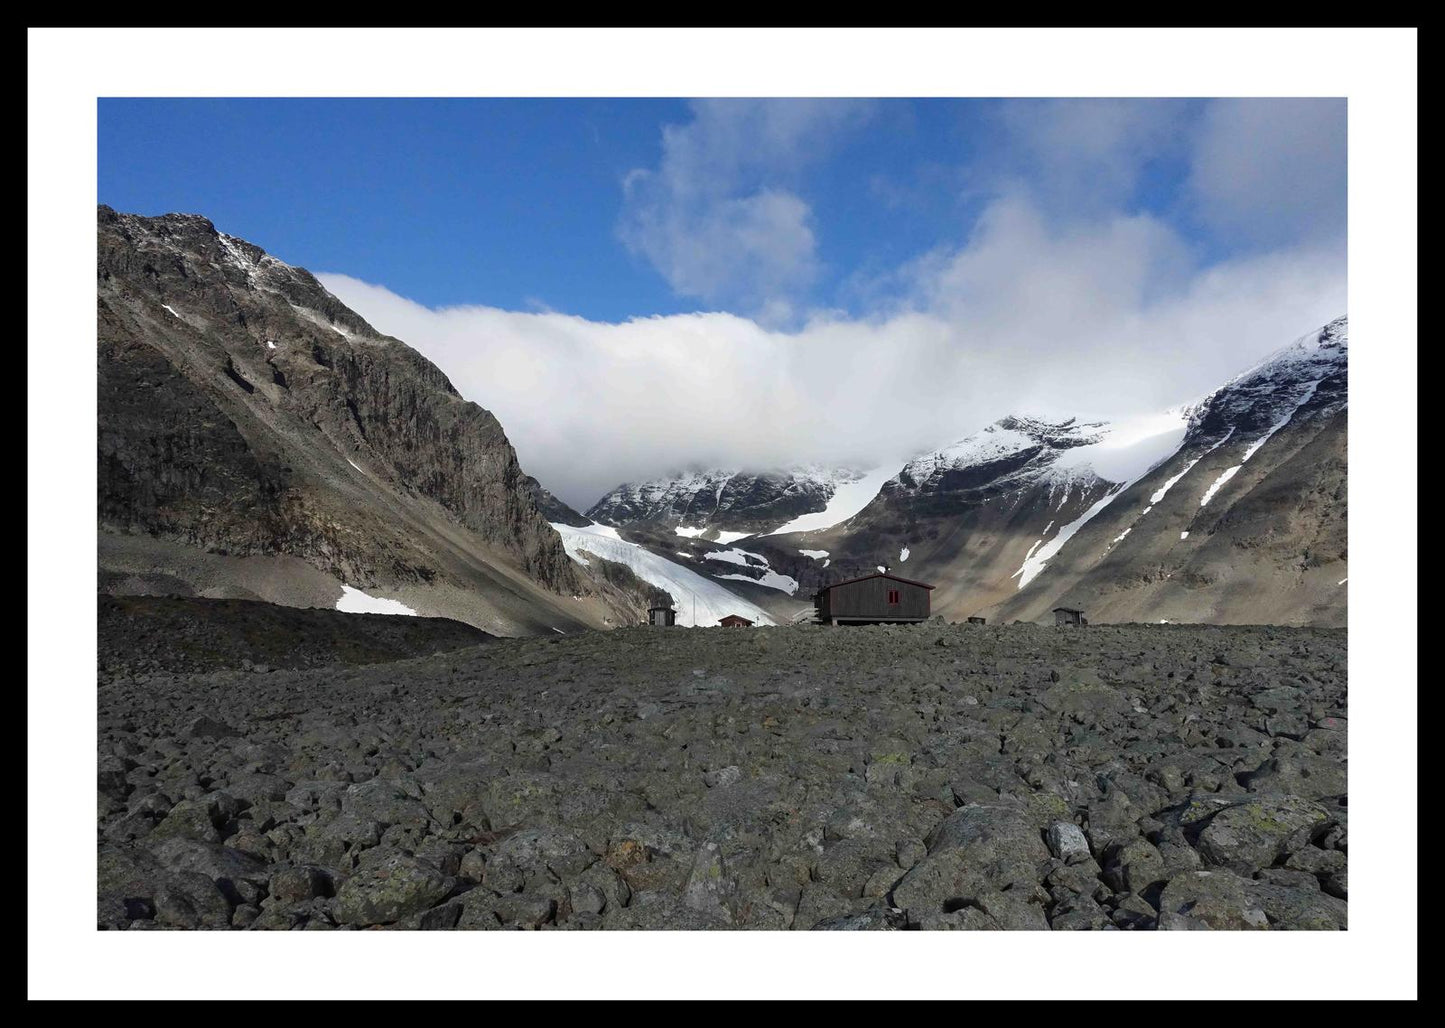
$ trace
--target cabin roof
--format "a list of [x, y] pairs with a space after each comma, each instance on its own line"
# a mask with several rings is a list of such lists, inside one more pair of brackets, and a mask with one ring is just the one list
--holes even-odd
[[1076, 608], [1062, 606], [1054, 608], [1051, 612], [1083, 613], [1083, 610]]
[[754, 623], [752, 620], [737, 614], [729, 614], [719, 619], [720, 622], [731, 621], [739, 621], [750, 625]]
[[936, 586], [925, 583], [900, 577], [891, 573], [879, 572], [869, 574], [819, 587], [820, 593], [836, 587], [881, 577], [931, 590]]
[[669, 605], [663, 604], [655, 604], [648, 608], [649, 612], [660, 610], [669, 611], [674, 611], [674, 608]]

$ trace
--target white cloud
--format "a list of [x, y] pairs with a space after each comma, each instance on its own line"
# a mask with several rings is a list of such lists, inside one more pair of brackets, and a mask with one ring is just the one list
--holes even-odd
[[653, 264], [678, 294], [708, 303], [735, 306], [777, 324], [794, 314], [790, 298], [811, 285], [818, 273], [817, 250], [811, 207], [796, 191], [796, 179], [805, 166], [824, 156], [835, 138], [867, 117], [871, 105], [857, 101], [818, 99], [782, 100], [731, 99], [694, 101], [692, 122], [664, 127], [661, 160], [657, 169], [634, 169], [623, 181], [624, 206], [618, 229], [624, 244]]
[[[632, 218], [622, 235], [630, 247], [646, 255], [678, 294], [711, 302], [737, 299], [750, 308], [762, 308], [785, 300], [787, 295], [810, 285], [816, 274], [815, 242], [809, 206], [793, 193], [765, 189], [744, 197], [715, 197], [705, 203], [682, 204], [658, 193], [654, 176], [632, 176], [625, 187]], [[787, 314], [789, 308], [773, 312]]]
[[808, 460], [893, 461], [951, 440], [1010, 412], [1117, 417], [1195, 399], [1279, 345], [1345, 312], [1344, 266], [1340, 251], [1330, 246], [1278, 250], [1197, 270], [1172, 228], [1150, 217], [1116, 215], [1054, 227], [1027, 199], [1014, 195], [991, 205], [965, 247], [933, 254], [904, 271], [909, 297], [887, 316], [859, 319], [816, 313], [797, 331], [772, 330], [751, 319], [720, 313], [641, 318], [613, 325], [555, 313], [518, 313], [482, 307], [428, 308], [343, 275], [321, 275], [328, 288], [382, 331], [400, 337], [437, 363], [463, 394], [497, 414], [527, 470], [568, 502], [583, 509], [614, 485], [697, 463], [762, 467]]
[[1007, 101], [997, 110], [1004, 137], [997, 163], [1008, 176], [1029, 181], [1052, 214], [1097, 214], [1104, 208], [1128, 203], [1148, 162], [1171, 156], [1195, 120], [1194, 103], [1181, 99], [1124, 99], [1035, 99]]
[[496, 412], [528, 471], [571, 504], [584, 509], [618, 483], [703, 464], [761, 468], [804, 461], [899, 462], [1011, 413], [1120, 418], [1194, 400], [1266, 354], [1346, 311], [1344, 240], [1344, 109], [1341, 101], [1159, 100], [1012, 101], [999, 106], [969, 164], [932, 178], [983, 209], [949, 244], [870, 278], [855, 267], [843, 287], [866, 300], [867, 317], [798, 307], [820, 271], [814, 214], [800, 192], [806, 171], [878, 109], [873, 103], [834, 100], [715, 100], [695, 102], [687, 124], [665, 126], [659, 164], [627, 176], [619, 233], [626, 244], [653, 263], [680, 294], [746, 314], [700, 313], [605, 324], [547, 311], [521, 313], [474, 306], [431, 310], [346, 276], [321, 276], [330, 289], [380, 329], [407, 341], [441, 366], [465, 396]]
[[1189, 185], [1204, 220], [1218, 233], [1266, 244], [1303, 238], [1343, 240], [1346, 208], [1346, 116], [1344, 99], [1222, 99], [1209, 103], [1194, 141]]

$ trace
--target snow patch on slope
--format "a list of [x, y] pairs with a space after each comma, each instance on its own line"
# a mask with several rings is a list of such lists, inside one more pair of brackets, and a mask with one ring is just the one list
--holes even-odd
[[1234, 431], [1232, 425], [1224, 436], [1206, 450], [1203, 454], [1189, 461], [1181, 471], [1166, 481], [1150, 498], [1150, 504], [1144, 513], [1163, 500], [1172, 487], [1205, 456], [1211, 453], [1231, 437]]
[[395, 600], [372, 596], [350, 586], [342, 585], [343, 594], [336, 602], [335, 609], [345, 612], [417, 616], [417, 611]]
[[[1162, 486], [1151, 495], [1149, 503], [1119, 535], [1109, 545], [1109, 550], [1126, 537], [1144, 516], [1150, 513], [1154, 508], [1199, 460], [1211, 453], [1231, 437], [1234, 431], [1232, 426], [1225, 435], [1197, 457], [1189, 460], [1181, 471], [1164, 482]], [[1186, 532], [1181, 538], [1188, 537]]]
[[[734, 531], [719, 531], [715, 541], [723, 546], [755, 534], [750, 532]], [[696, 527], [679, 526], [674, 528], [675, 533], [679, 536], [687, 538], [698, 538], [704, 535], [709, 530], [706, 526]]]
[[798, 582], [790, 576], [781, 575], [771, 569], [769, 561], [761, 555], [747, 551], [734, 548], [728, 550], [711, 552], [704, 555], [704, 559], [721, 561], [731, 563], [762, 572], [760, 578], [734, 574], [720, 574], [717, 578], [743, 580], [777, 589], [793, 596], [798, 588]]
[[798, 582], [789, 576], [785, 576], [773, 571], [769, 568], [758, 578], [737, 574], [725, 574], [717, 575], [716, 578], [743, 581], [776, 589], [793, 596], [798, 588]]
[[1105, 430], [1098, 442], [1066, 450], [1052, 470], [1057, 474], [1088, 469], [1107, 481], [1117, 483], [1075, 520], [1061, 527], [1055, 537], [1037, 550], [1031, 549], [1016, 575], [1021, 589], [1040, 574], [1073, 535], [1133, 484], [1178, 451], [1188, 427], [1187, 412], [1179, 408], [1156, 415], [1132, 419], [1101, 427]]
[[1105, 425], [1101, 428], [1099, 441], [1088, 445], [1072, 447], [1063, 451], [1053, 465], [1056, 473], [1077, 473], [1087, 469], [1108, 482], [1131, 484], [1178, 451], [1188, 429], [1188, 415], [1183, 409], [1175, 409], [1158, 414], [1127, 419]]
[[862, 511], [877, 495], [882, 486], [894, 476], [896, 465], [888, 464], [873, 469], [855, 480], [839, 484], [823, 511], [801, 515], [768, 533], [772, 535], [819, 531], [833, 527], [845, 521]]
[[769, 563], [762, 556], [734, 548], [728, 550], [710, 552], [704, 555], [705, 560], [716, 560], [746, 566], [756, 564], [765, 566]]
[[1295, 414], [1313, 398], [1323, 380], [1319, 379], [1308, 383], [1305, 391], [1301, 398], [1288, 413], [1279, 420], [1262, 436], [1247, 449], [1240, 463], [1247, 462], [1272, 436], [1278, 432], [1293, 418]]
[[1031, 549], [1020, 568], [1015, 574], [1020, 580], [1019, 589], [1023, 588], [1047, 567], [1047, 563], [1077, 531], [1101, 511], [1122, 491], [1124, 487], [1116, 487], [1097, 501], [1079, 518], [1063, 526], [1055, 537], [1035, 552]]
[[1200, 507], [1206, 506], [1223, 485], [1233, 478], [1249, 460], [1262, 447], [1293, 418], [1295, 414], [1313, 398], [1322, 380], [1316, 380], [1308, 383], [1302, 397], [1278, 420], [1260, 437], [1247, 448], [1238, 465], [1233, 466], [1225, 470], [1208, 489], [1201, 500]]
[[552, 527], [560, 534], [568, 556], [584, 566], [588, 563], [583, 551], [626, 565], [641, 579], [671, 594], [677, 605], [677, 624], [686, 626], [711, 625], [727, 614], [737, 613], [765, 626], [776, 624], [766, 611], [739, 597], [724, 586], [694, 571], [622, 539], [615, 528], [598, 524], [580, 527], [553, 522]]
[[1201, 508], [1207, 505], [1221, 488], [1237, 474], [1242, 469], [1242, 464], [1229, 467], [1221, 473], [1205, 492], [1200, 502]]

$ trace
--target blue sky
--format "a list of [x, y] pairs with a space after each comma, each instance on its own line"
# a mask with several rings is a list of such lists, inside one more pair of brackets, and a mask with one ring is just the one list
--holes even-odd
[[[627, 175], [660, 164], [665, 126], [689, 123], [691, 106], [682, 100], [521, 100], [103, 99], [99, 106], [99, 200], [118, 209], [149, 214], [177, 211], [204, 213], [228, 232], [256, 242], [287, 261], [316, 270], [342, 270], [432, 306], [479, 303], [520, 310], [548, 308], [601, 320], [725, 307], [740, 297], [678, 290], [621, 237]], [[895, 266], [955, 235], [977, 205], [956, 171], [993, 129], [990, 103], [878, 101], [830, 144], [825, 160], [742, 170], [743, 182], [782, 181], [811, 197], [816, 228], [818, 276], [794, 295], [808, 304], [859, 309], [851, 278]]]
[[[600, 320], [708, 309], [746, 310], [760, 301], [754, 290], [727, 288], [657, 268], [668, 259], [628, 236], [627, 178], [639, 170], [662, 170], [665, 129], [697, 125], [694, 107], [681, 100], [526, 100], [104, 99], [99, 104], [99, 200], [122, 210], [146, 213], [199, 212], [292, 263], [376, 281], [431, 307], [474, 302], [516, 310], [551, 309]], [[764, 158], [735, 169], [734, 189], [782, 188], [806, 201], [815, 248], [808, 275], [791, 282], [787, 298], [793, 305], [865, 313], [873, 280], [922, 255], [965, 238], [990, 197], [1011, 180], [1056, 185], [1019, 138], [1018, 123], [1032, 104], [983, 100], [920, 99], [838, 103], [849, 110], [808, 153]], [[1133, 103], [1166, 124], [1116, 197], [1122, 209], [1160, 214], [1178, 227], [1202, 260], [1218, 259], [1252, 242], [1212, 234], [1183, 195], [1188, 172], [1178, 138], [1200, 119], [1203, 103], [1175, 100]]]
[[630, 259], [614, 236], [622, 176], [657, 152], [660, 121], [685, 115], [685, 104], [672, 101], [519, 102], [478, 100], [114, 100], [99, 103], [99, 200], [119, 209], [149, 214], [177, 211], [203, 213], [229, 233], [254, 241], [285, 260], [315, 270], [341, 270], [394, 288], [429, 305], [475, 302], [526, 310], [540, 303], [605, 320], [681, 309], [662, 280], [642, 261]]
[[[364, 100], [112, 99], [99, 101], [98, 200], [134, 213], [197, 212], [288, 262], [309, 268], [360, 314], [437, 361], [468, 397], [497, 412], [528, 468], [575, 504], [617, 483], [690, 463], [761, 464], [803, 460], [884, 461], [944, 442], [1010, 412], [1118, 415], [1189, 401], [1265, 353], [1345, 311], [1346, 102], [1332, 99], [779, 100], [525, 99]], [[879, 417], [838, 421], [838, 396], [879, 406]]]

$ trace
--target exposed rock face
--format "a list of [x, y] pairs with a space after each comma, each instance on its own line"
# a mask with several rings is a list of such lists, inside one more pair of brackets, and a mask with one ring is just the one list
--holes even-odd
[[[952, 930], [1344, 929], [1348, 920], [1346, 633], [1338, 629], [1151, 625], [1066, 627], [925, 624], [838, 629], [809, 626], [706, 631], [641, 628], [518, 639], [441, 652], [455, 632], [446, 622], [405, 619], [433, 636], [414, 659], [362, 666], [348, 659], [297, 670], [252, 670], [194, 672], [189, 650], [156, 650], [138, 633], [104, 632], [98, 707], [99, 925], [109, 928], [438, 928]], [[322, 625], [328, 639], [368, 630]]]
[[590, 590], [538, 507], [539, 487], [523, 473], [505, 433], [492, 414], [461, 398], [437, 367], [399, 341], [379, 334], [324, 289], [314, 277], [190, 214], [143, 218], [101, 207], [98, 216], [99, 516], [102, 554], [119, 553], [109, 587], [136, 575], [137, 547], [146, 547], [151, 573], [211, 594], [257, 595], [250, 583], [200, 581], [200, 558], [290, 558], [323, 574], [296, 574], [289, 585], [272, 572], [260, 596], [284, 602], [331, 605], [339, 582], [432, 597], [418, 608], [504, 632], [601, 622], [599, 610], [561, 603]]
[[576, 511], [549, 491], [535, 478], [528, 476], [525, 481], [527, 489], [535, 505], [549, 523], [559, 523], [581, 528], [591, 524], [591, 520]]

